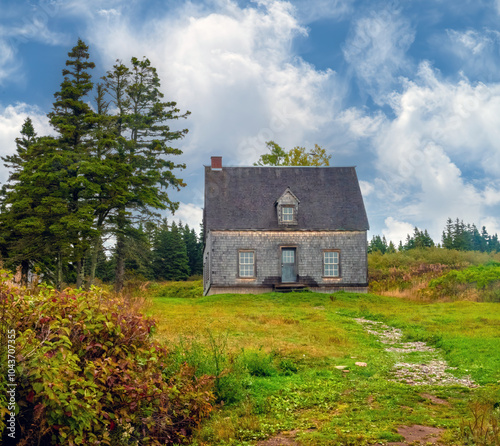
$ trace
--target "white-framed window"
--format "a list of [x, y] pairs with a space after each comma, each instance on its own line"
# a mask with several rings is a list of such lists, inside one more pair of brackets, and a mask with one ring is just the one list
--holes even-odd
[[339, 264], [339, 251], [323, 251], [323, 273], [324, 277], [340, 277]]
[[295, 210], [294, 206], [283, 206], [281, 207], [282, 217], [282, 221], [283, 223], [287, 223], [294, 222], [295, 220]]
[[246, 278], [251, 277], [255, 277], [255, 255], [254, 251], [247, 250], [243, 251], [239, 251], [238, 255], [239, 257], [239, 277]]

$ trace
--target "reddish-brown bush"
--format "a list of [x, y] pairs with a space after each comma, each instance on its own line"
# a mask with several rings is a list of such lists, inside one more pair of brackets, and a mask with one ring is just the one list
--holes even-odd
[[[19, 445], [79, 444], [126, 445], [169, 445], [185, 441], [202, 418], [210, 413], [214, 399], [212, 391], [213, 379], [207, 376], [196, 377], [193, 370], [185, 364], [173, 373], [166, 350], [151, 340], [155, 322], [133, 311], [123, 298], [106, 293], [96, 288], [88, 292], [69, 289], [59, 292], [45, 286], [35, 295], [10, 287], [3, 280], [0, 284], [0, 315], [2, 346], [6, 345], [4, 338], [10, 330], [15, 330], [16, 362], [16, 402], [19, 411], [16, 415], [16, 438]], [[1, 413], [0, 431], [8, 441], [5, 423], [8, 416], [6, 394], [8, 386], [6, 369], [7, 351], [1, 351], [0, 403], [4, 409]]]

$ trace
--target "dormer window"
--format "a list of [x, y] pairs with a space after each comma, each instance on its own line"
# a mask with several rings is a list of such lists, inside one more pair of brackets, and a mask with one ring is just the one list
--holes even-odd
[[298, 225], [298, 212], [299, 200], [288, 187], [278, 200], [275, 203], [277, 210], [278, 223], [283, 226], [294, 225]]
[[294, 221], [295, 220], [294, 215], [294, 206], [287, 205], [283, 205], [281, 208], [282, 216], [282, 222], [285, 223], [290, 223]]

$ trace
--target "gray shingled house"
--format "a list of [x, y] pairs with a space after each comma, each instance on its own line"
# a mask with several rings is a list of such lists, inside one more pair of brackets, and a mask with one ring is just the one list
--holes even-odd
[[222, 293], [260, 293], [274, 290], [307, 287], [313, 291], [330, 292], [345, 290], [363, 292], [367, 291], [367, 232], [369, 225], [356, 173], [354, 167], [222, 167], [222, 157], [212, 157], [211, 166], [205, 166], [205, 195], [204, 218], [205, 243], [204, 260], [204, 295]]

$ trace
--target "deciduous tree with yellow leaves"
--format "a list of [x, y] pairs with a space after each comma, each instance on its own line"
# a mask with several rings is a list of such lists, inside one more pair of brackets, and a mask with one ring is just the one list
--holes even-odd
[[326, 154], [326, 150], [315, 144], [314, 148], [308, 151], [305, 147], [301, 147], [297, 146], [287, 151], [283, 148], [273, 141], [269, 141], [265, 144], [270, 152], [262, 155], [256, 163], [253, 164], [256, 166], [330, 166], [329, 162], [332, 156]]

